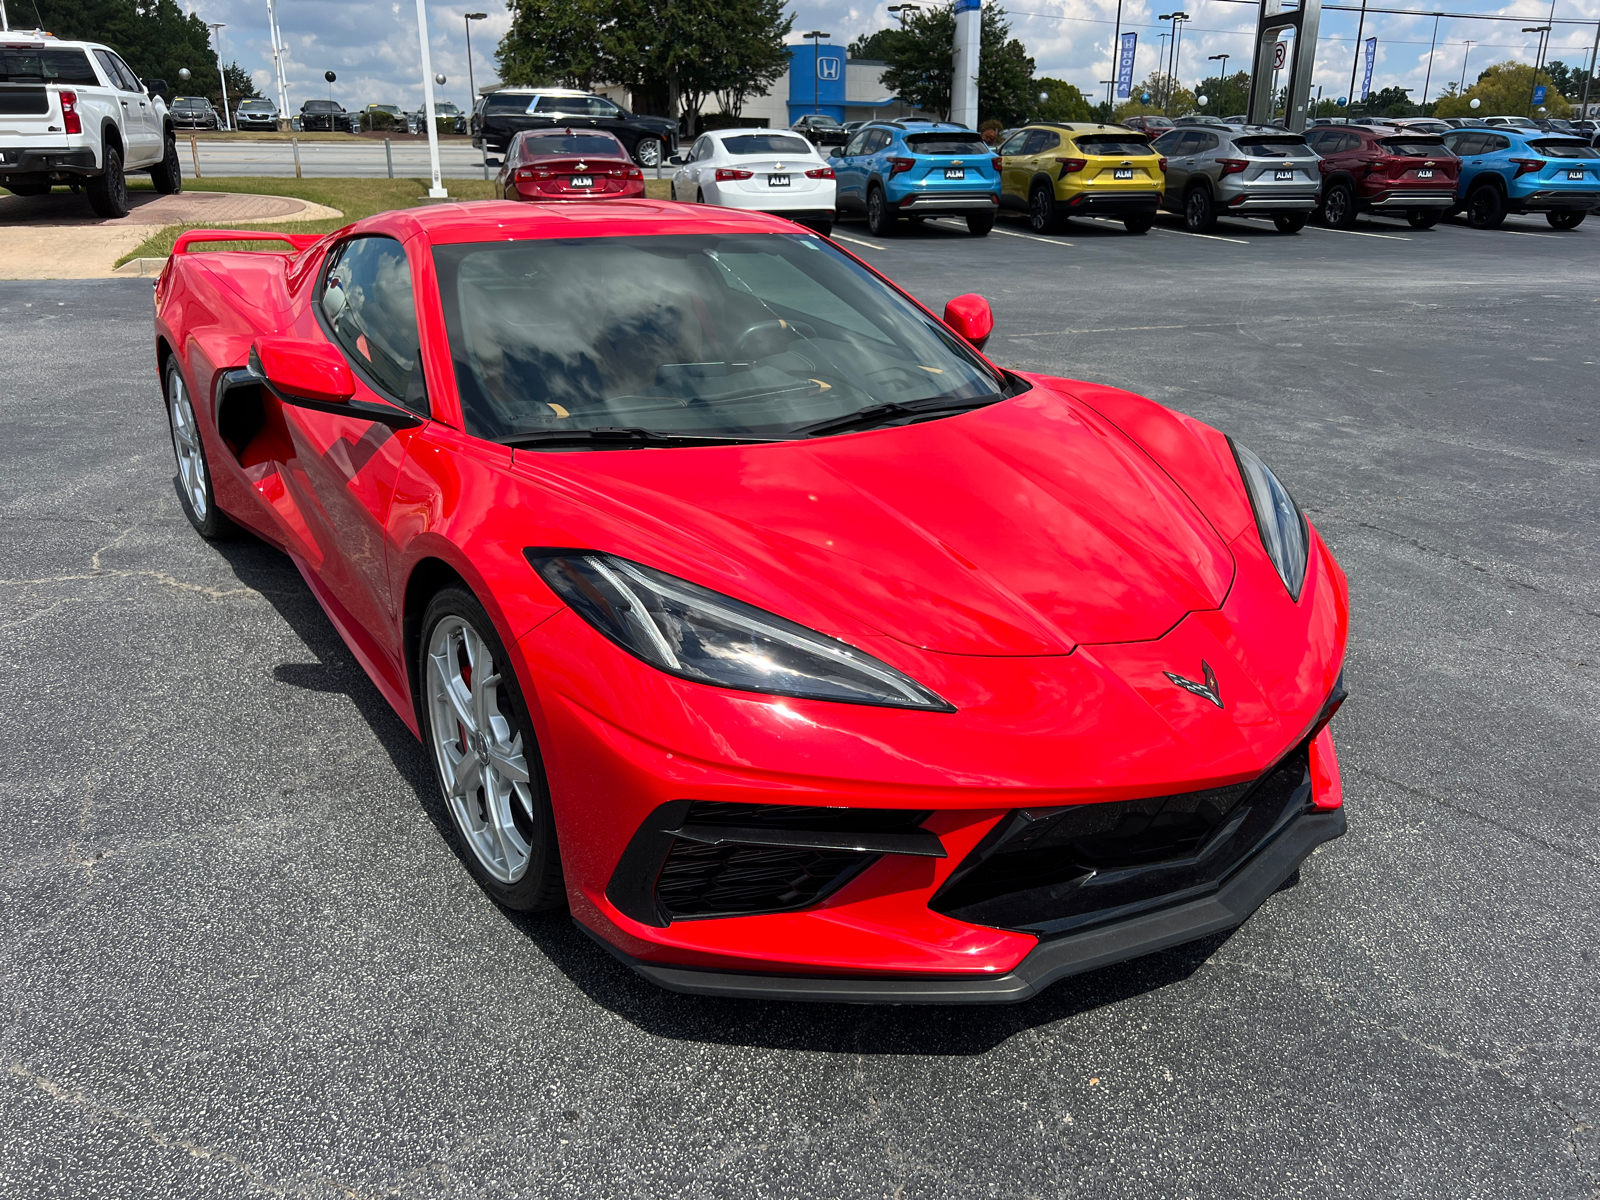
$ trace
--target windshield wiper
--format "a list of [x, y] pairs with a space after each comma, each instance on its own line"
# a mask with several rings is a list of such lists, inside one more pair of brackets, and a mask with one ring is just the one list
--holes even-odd
[[1002, 400], [1005, 396], [999, 393], [979, 398], [934, 398], [916, 401], [888, 402], [870, 406], [849, 414], [797, 428], [792, 431], [795, 435], [812, 437], [869, 428], [905, 417], [935, 413], [960, 411], [984, 407]]
[[783, 439], [693, 434], [654, 430], [638, 427], [597, 427], [587, 429], [531, 431], [495, 439], [498, 443], [515, 448], [557, 448], [567, 446], [622, 449], [661, 446], [728, 445], [777, 442]]

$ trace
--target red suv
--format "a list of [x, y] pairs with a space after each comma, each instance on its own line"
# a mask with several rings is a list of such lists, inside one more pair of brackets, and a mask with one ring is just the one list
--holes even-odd
[[1319, 214], [1325, 223], [1335, 228], [1352, 228], [1359, 212], [1406, 217], [1414, 229], [1432, 228], [1454, 205], [1460, 161], [1436, 135], [1387, 128], [1346, 125], [1316, 127], [1306, 131], [1307, 142], [1321, 157], [1322, 192]]

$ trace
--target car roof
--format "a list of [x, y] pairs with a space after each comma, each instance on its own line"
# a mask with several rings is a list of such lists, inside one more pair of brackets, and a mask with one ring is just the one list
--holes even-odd
[[873, 120], [866, 123], [866, 127], [878, 127], [896, 129], [906, 132], [951, 132], [974, 133], [967, 126], [951, 122], [942, 122], [926, 118], [899, 118]]
[[[746, 127], [732, 127], [722, 129], [702, 131], [702, 136], [718, 139], [734, 136], [752, 135], [756, 134], [787, 135], [793, 133], [793, 128]], [[808, 141], [807, 146], [812, 147]]]
[[384, 212], [357, 222], [342, 233], [383, 232], [403, 240], [418, 235], [437, 245], [548, 238], [669, 235], [673, 234], [738, 233], [805, 235], [789, 221], [751, 211], [640, 198], [593, 203], [532, 204], [500, 200], [446, 203]]
[[1042, 128], [1066, 131], [1072, 133], [1089, 133], [1104, 132], [1108, 133], [1127, 132], [1139, 132], [1126, 126], [1114, 123], [1066, 122], [1038, 121], [1029, 123], [1025, 128]]
[[526, 95], [581, 96], [587, 97], [596, 94], [579, 89], [546, 87], [520, 86], [501, 87], [485, 95], [511, 94]]

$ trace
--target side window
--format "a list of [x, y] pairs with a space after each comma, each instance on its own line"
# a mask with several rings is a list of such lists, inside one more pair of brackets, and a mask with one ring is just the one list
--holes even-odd
[[1206, 133], [1200, 133], [1193, 153], [1207, 153], [1218, 148], [1220, 143], [1217, 135]]
[[138, 90], [131, 86], [127, 70], [110, 51], [96, 49], [94, 53], [110, 86], [123, 91]]
[[619, 116], [619, 109], [610, 101], [601, 97], [590, 97], [585, 102], [588, 115], [596, 117], [609, 118]]
[[1002, 156], [1017, 156], [1024, 153], [1024, 148], [1027, 138], [1027, 131], [1016, 133], [1004, 143], [999, 152]]
[[1025, 140], [1021, 153], [1027, 157], [1041, 153], [1046, 147], [1049, 134], [1042, 130], [1027, 130], [1025, 134]]
[[392, 398], [404, 398], [418, 360], [419, 342], [411, 276], [403, 247], [391, 237], [372, 236], [355, 238], [336, 248], [328, 258], [320, 304], [338, 345]]
[[110, 57], [118, 69], [124, 89], [132, 92], [143, 93], [143, 87], [135, 74], [120, 57], [113, 53]]
[[1487, 134], [1482, 137], [1483, 145], [1479, 153], [1496, 153], [1510, 149], [1511, 144], [1510, 139], [1504, 135], [1492, 134]]
[[855, 133], [842, 153], [842, 157], [852, 157], [861, 155], [864, 151], [864, 146], [867, 140], [871, 135], [870, 131], [863, 131]]

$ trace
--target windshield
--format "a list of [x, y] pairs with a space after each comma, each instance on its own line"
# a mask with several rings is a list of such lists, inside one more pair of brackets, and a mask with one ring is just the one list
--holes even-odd
[[734, 136], [723, 139], [723, 144], [729, 156], [787, 155], [796, 156], [812, 156], [812, 145], [803, 138], [782, 134], [755, 134]]
[[960, 133], [924, 133], [907, 135], [903, 141], [913, 153], [944, 156], [956, 155], [987, 156], [993, 152], [977, 135]]
[[240, 108], [244, 110], [257, 111], [271, 111], [274, 107], [270, 102], [262, 100], [249, 100], [241, 104]]
[[1286, 137], [1263, 137], [1236, 140], [1235, 144], [1239, 150], [1254, 157], [1293, 157], [1305, 154], [1308, 148], [1304, 139], [1297, 136]]
[[575, 134], [571, 135], [542, 135], [525, 137], [524, 146], [526, 153], [531, 156], [560, 155], [572, 155], [594, 157], [626, 157], [626, 152], [619, 141], [610, 136], [595, 134]]
[[811, 114], [806, 119], [810, 125], [820, 127], [838, 127], [839, 123], [835, 118], [821, 114]]
[[1600, 153], [1589, 144], [1580, 140], [1541, 140], [1529, 142], [1530, 148], [1539, 153], [1557, 158], [1578, 159], [1593, 159], [1600, 158]]
[[697, 234], [457, 244], [434, 248], [441, 296], [467, 430], [480, 437], [515, 442], [518, 436], [621, 427], [729, 437], [777, 438], [881, 403], [979, 403], [1000, 399], [1007, 381], [966, 346], [861, 266], [819, 237], [781, 234]]

